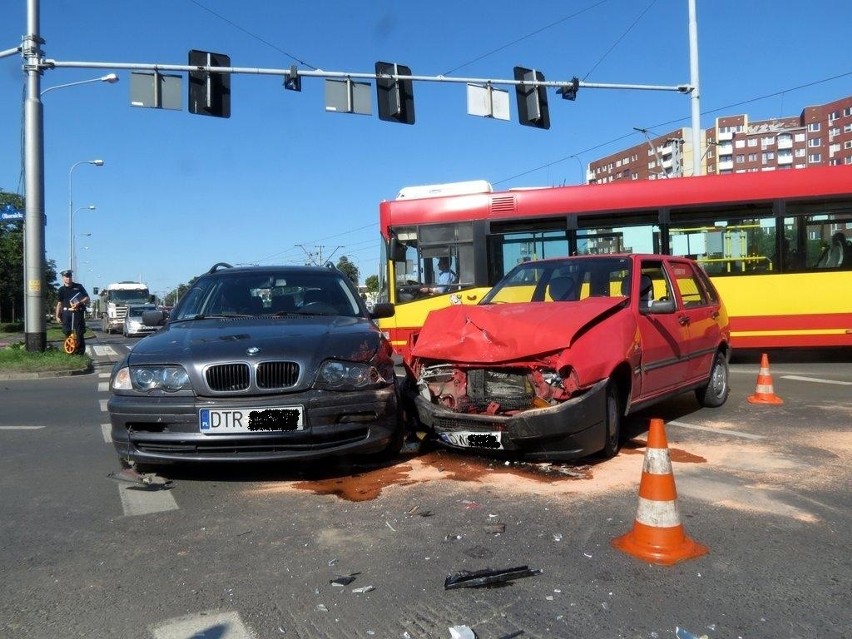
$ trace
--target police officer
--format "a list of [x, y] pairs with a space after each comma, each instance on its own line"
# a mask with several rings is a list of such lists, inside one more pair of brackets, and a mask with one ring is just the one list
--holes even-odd
[[56, 319], [62, 323], [62, 328], [66, 338], [73, 332], [77, 335], [77, 342], [74, 354], [82, 354], [86, 351], [84, 337], [85, 331], [85, 313], [86, 305], [89, 301], [89, 296], [85, 288], [80, 284], [73, 281], [73, 274], [71, 270], [65, 270], [61, 272], [63, 283], [59, 288], [57, 294]]

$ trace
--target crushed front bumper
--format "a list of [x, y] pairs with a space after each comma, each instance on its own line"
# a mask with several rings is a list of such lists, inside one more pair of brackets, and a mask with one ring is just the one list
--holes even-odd
[[604, 449], [606, 433], [606, 388], [608, 380], [604, 379], [579, 396], [551, 407], [530, 409], [512, 416], [493, 415], [455, 412], [430, 402], [419, 394], [414, 400], [420, 422], [433, 431], [439, 442], [448, 447], [493, 453], [519, 454], [525, 458], [556, 461], [579, 459]]

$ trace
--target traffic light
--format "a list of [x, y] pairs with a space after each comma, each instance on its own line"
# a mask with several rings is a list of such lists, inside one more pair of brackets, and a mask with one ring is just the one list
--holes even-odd
[[577, 93], [579, 88], [579, 79], [576, 77], [574, 77], [569, 85], [561, 87], [556, 92], [561, 95], [565, 99], [573, 101], [576, 100]]
[[409, 67], [392, 63], [378, 62], [375, 64], [377, 97], [379, 116], [381, 120], [398, 122], [408, 124], [414, 124], [415, 119], [413, 93], [413, 82], [409, 80], [400, 80], [379, 76], [386, 75], [394, 76], [403, 75], [412, 75]]
[[284, 76], [283, 85], [285, 89], [300, 92], [301, 90], [301, 78], [298, 72], [298, 69], [296, 65], [291, 65], [290, 71]]
[[[527, 84], [517, 84], [516, 89], [519, 122], [523, 125], [545, 129], [549, 129], [550, 125], [546, 89], [543, 85]], [[514, 79], [520, 82], [529, 83], [545, 81], [544, 75], [538, 71], [516, 66], [514, 70]]]
[[[219, 117], [230, 118], [231, 95], [230, 88], [230, 74], [198, 70], [189, 72], [189, 85], [188, 100], [190, 113]], [[194, 50], [190, 50], [188, 65], [202, 67], [230, 67], [230, 57], [223, 54]]]

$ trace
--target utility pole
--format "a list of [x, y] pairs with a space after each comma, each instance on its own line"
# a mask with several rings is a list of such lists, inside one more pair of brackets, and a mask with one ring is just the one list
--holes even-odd
[[691, 110], [693, 161], [693, 176], [702, 176], [702, 160], [701, 145], [702, 131], [700, 127], [700, 103], [697, 22], [695, 0], [688, 0], [689, 14], [689, 35], [690, 81], [691, 89], [690, 96]]
[[25, 169], [26, 203], [24, 249], [25, 341], [26, 350], [30, 352], [43, 352], [46, 348], [46, 338], [44, 304], [45, 217], [44, 210], [44, 181], [43, 106], [41, 100], [41, 64], [43, 55], [41, 49], [39, 0], [27, 0], [27, 31], [22, 48], [25, 72], [27, 79], [24, 111], [25, 123]]

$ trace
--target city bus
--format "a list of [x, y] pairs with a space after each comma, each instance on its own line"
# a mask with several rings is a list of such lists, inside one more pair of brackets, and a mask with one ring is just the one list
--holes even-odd
[[[691, 257], [702, 265], [722, 295], [731, 319], [733, 348], [763, 348], [852, 346], [852, 193], [852, 166], [826, 167], [636, 181], [625, 180], [606, 184], [512, 189], [496, 193], [486, 181], [403, 189], [397, 199], [381, 202], [379, 215], [382, 240], [379, 300], [396, 304], [396, 316], [379, 321], [397, 351], [404, 355], [410, 336], [419, 329], [431, 310], [451, 304], [476, 304], [503, 275], [519, 262], [562, 255], [633, 253], [659, 253]], [[448, 258], [454, 278], [453, 286], [434, 286], [439, 258]]]

